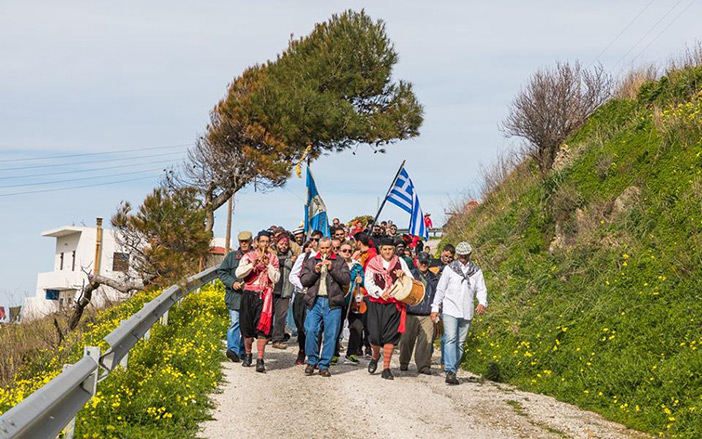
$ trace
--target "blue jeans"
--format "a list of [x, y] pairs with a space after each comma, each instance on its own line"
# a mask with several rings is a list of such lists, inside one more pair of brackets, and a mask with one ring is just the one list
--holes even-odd
[[[305, 331], [306, 337], [305, 352], [307, 355], [307, 364], [314, 366], [319, 366], [320, 370], [329, 369], [334, 352], [339, 329], [341, 322], [341, 308], [329, 309], [329, 300], [325, 297], [317, 297], [313, 307], [307, 311], [305, 322]], [[320, 334], [323, 323], [323, 344], [320, 358], [319, 352]]]
[[460, 365], [464, 351], [464, 346], [471, 324], [471, 320], [458, 318], [445, 314], [442, 315], [444, 330], [444, 350], [445, 372], [451, 372], [456, 373]]
[[245, 355], [245, 350], [244, 341], [241, 336], [239, 320], [240, 316], [239, 311], [229, 309], [230, 321], [230, 325], [227, 331], [227, 349], [231, 350], [239, 356], [241, 357]]

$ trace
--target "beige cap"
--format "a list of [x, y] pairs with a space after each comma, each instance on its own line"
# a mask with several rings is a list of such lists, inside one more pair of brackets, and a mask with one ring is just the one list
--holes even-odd
[[248, 231], [243, 231], [238, 234], [238, 240], [241, 241], [248, 241], [252, 239], [252, 233]]

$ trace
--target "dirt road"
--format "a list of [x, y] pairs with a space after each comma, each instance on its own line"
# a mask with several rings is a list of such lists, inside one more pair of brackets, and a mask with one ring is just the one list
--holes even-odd
[[294, 366], [296, 347], [282, 351], [272, 349], [267, 349], [267, 374], [258, 374], [251, 368], [244, 368], [238, 363], [225, 363], [226, 381], [221, 393], [213, 395], [217, 407], [213, 414], [214, 420], [204, 423], [201, 437], [226, 439], [238, 437], [297, 438], [343, 438], [352, 435], [359, 438], [492, 438], [602, 438], [610, 439], [643, 438], [647, 436], [606, 420], [595, 414], [555, 400], [549, 397], [518, 391], [504, 385], [478, 381], [467, 372], [459, 373], [460, 386], [447, 386], [438, 366], [434, 366], [434, 376], [418, 375], [412, 363], [408, 372], [400, 372], [396, 363], [393, 369], [394, 381], [382, 380], [379, 373], [370, 376], [366, 370], [367, 360], [358, 365], [347, 363], [332, 367], [333, 377], [303, 376], [303, 366]]

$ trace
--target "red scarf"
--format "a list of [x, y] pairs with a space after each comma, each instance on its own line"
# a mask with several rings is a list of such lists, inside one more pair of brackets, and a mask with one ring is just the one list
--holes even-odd
[[[258, 286], [257, 290], [263, 299], [263, 306], [259, 322], [257, 329], [269, 335], [272, 324], [273, 309], [273, 285], [267, 271], [267, 266], [261, 267], [255, 266], [244, 281], [248, 284], [252, 284], [258, 280]], [[261, 256], [258, 250], [253, 250], [245, 255], [248, 263], [252, 263]], [[279, 262], [277, 257], [273, 252], [269, 252], [268, 255], [270, 264], [279, 270]]]
[[[367, 268], [373, 272], [380, 274], [383, 278], [385, 282], [385, 286], [384, 291], [388, 291], [392, 286], [393, 283], [390, 274], [390, 270], [397, 265], [401, 267], [399, 259], [395, 254], [389, 262], [388, 269], [383, 268], [383, 262], [384, 260], [381, 255], [377, 255], [368, 261]], [[385, 304], [392, 303], [396, 305], [397, 310], [401, 312], [401, 318], [398, 332], [401, 334], [405, 332], [406, 314], [406, 304], [396, 300], [392, 297], [387, 300], [380, 298], [370, 297], [371, 301]]]

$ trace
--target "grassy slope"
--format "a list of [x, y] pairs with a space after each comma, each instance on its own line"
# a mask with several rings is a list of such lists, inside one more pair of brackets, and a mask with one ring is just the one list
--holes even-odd
[[[613, 101], [602, 108], [566, 143], [579, 152], [568, 166], [540, 181], [529, 163], [523, 163], [477, 210], [455, 222], [446, 237], [449, 242], [468, 239], [476, 247], [475, 258], [486, 273], [491, 302], [488, 316], [477, 321], [469, 343], [464, 367], [534, 392], [541, 392], [595, 411], [631, 427], [667, 437], [702, 437], [702, 155], [702, 67], [673, 73], [658, 82], [644, 85], [636, 101]], [[616, 213], [613, 201], [633, 185], [641, 190], [632, 207]], [[557, 230], [564, 235], [567, 247], [550, 252], [548, 247]]]

